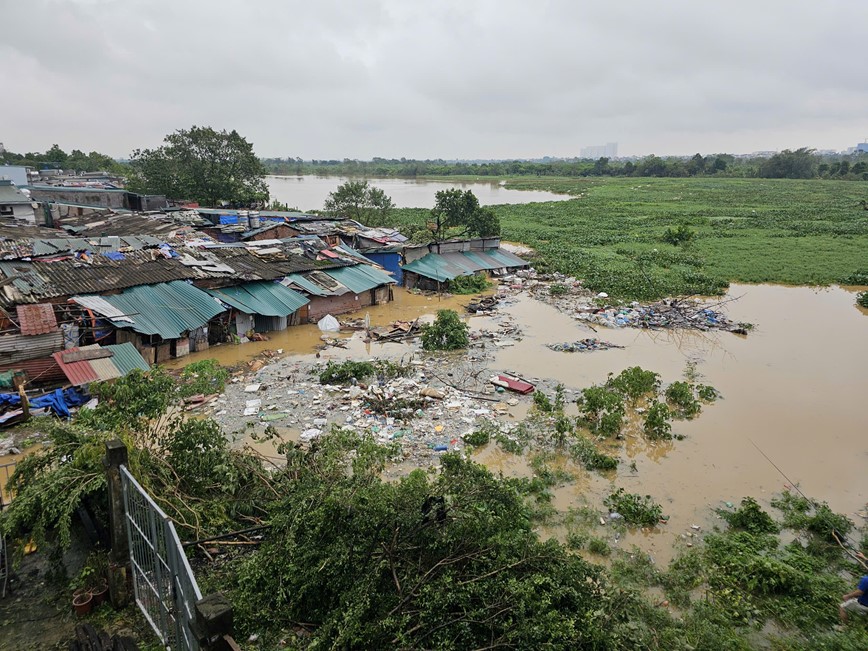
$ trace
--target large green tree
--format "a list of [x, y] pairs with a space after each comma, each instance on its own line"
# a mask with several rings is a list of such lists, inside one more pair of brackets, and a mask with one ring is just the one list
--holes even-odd
[[794, 151], [784, 150], [772, 156], [761, 164], [759, 170], [759, 176], [766, 178], [777, 178], [806, 179], [813, 178], [817, 175], [818, 157], [814, 154], [815, 150], [807, 148], [800, 148]]
[[442, 240], [449, 230], [461, 228], [463, 230], [453, 233], [457, 236], [495, 237], [500, 235], [500, 225], [499, 220], [491, 210], [480, 206], [477, 198], [471, 190], [463, 191], [457, 188], [438, 191], [435, 195], [435, 205], [431, 212], [434, 222], [434, 227], [433, 231], [435, 239]]
[[386, 225], [388, 213], [395, 207], [390, 197], [381, 189], [371, 185], [367, 180], [350, 180], [340, 186], [334, 191], [329, 194], [324, 204], [325, 211], [331, 214], [355, 220], [369, 226], [382, 226]]
[[170, 198], [194, 200], [209, 207], [225, 202], [240, 206], [259, 204], [268, 200], [269, 194], [264, 178], [266, 170], [254, 153], [252, 144], [235, 131], [216, 131], [209, 127], [192, 126], [189, 130], [179, 130], [165, 137], [163, 146], [155, 149], [136, 150], [131, 154], [129, 188], [138, 192], [165, 195]]

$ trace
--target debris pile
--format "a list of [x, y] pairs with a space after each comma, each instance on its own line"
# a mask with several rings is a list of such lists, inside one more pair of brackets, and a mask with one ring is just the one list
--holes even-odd
[[501, 299], [499, 295], [480, 296], [466, 306], [466, 311], [471, 314], [482, 315], [489, 314], [495, 311]]
[[613, 348], [623, 348], [625, 347], [613, 343], [593, 338], [588, 338], [577, 341], [561, 343], [546, 344], [546, 347], [552, 350], [560, 352], [590, 352], [600, 350], [605, 350]]
[[634, 301], [630, 306], [598, 308], [589, 307], [575, 314], [575, 318], [590, 323], [612, 328], [629, 327], [649, 329], [670, 329], [721, 330], [745, 335], [752, 325], [734, 322], [721, 312], [703, 306], [701, 302], [684, 299], [674, 299], [661, 301], [645, 306]]

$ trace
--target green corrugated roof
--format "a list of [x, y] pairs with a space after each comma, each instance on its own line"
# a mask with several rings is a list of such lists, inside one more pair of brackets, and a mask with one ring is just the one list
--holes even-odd
[[467, 275], [468, 271], [450, 264], [440, 254], [429, 253], [423, 257], [410, 263], [403, 265], [404, 272], [412, 272], [440, 282], [445, 282], [461, 275]]
[[287, 280], [300, 287], [305, 291], [314, 296], [324, 296], [327, 294], [319, 287], [310, 281], [304, 276], [298, 273], [294, 273], [286, 276]]
[[121, 344], [102, 346], [105, 348], [112, 351], [113, 355], [110, 359], [120, 372], [123, 377], [135, 369], [140, 369], [144, 371], [150, 370], [150, 367], [132, 343], [127, 342]]
[[515, 255], [500, 249], [481, 251], [450, 252], [441, 254], [431, 253], [402, 267], [404, 271], [413, 272], [440, 282], [451, 280], [459, 276], [472, 274], [479, 271], [526, 266], [528, 263]]
[[205, 290], [211, 295], [245, 313], [276, 317], [283, 317], [293, 313], [311, 301], [299, 293], [280, 284], [272, 282], [250, 282], [241, 285], [217, 289]]
[[130, 327], [138, 333], [153, 335], [158, 335], [164, 339], [179, 339], [182, 333], [205, 325], [212, 318], [225, 310], [212, 296], [182, 281], [172, 281], [168, 283], [131, 287], [120, 294], [101, 297], [134, 321], [131, 325], [128, 321], [111, 321], [116, 327], [125, 328]]
[[394, 283], [395, 281], [391, 276], [380, 270], [365, 264], [361, 264], [353, 266], [324, 270], [324, 272], [348, 288], [354, 293], [358, 294], [384, 284]]

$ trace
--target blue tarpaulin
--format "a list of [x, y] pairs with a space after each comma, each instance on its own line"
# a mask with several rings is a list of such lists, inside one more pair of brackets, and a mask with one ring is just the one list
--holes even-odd
[[[70, 407], [79, 406], [86, 403], [90, 398], [86, 393], [77, 388], [59, 389], [34, 398], [27, 398], [30, 408], [49, 408], [60, 416], [67, 417], [71, 416]], [[0, 405], [7, 405], [13, 407], [21, 406], [21, 399], [18, 393], [0, 393]]]

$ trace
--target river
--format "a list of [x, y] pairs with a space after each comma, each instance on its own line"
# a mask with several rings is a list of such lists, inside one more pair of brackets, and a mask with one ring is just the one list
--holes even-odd
[[[459, 182], [389, 178], [371, 178], [370, 183], [384, 191], [399, 208], [431, 208], [434, 204], [436, 191], [453, 188], [473, 191], [482, 205], [510, 204], [568, 200], [571, 196], [543, 191], [530, 191], [507, 189], [497, 181]], [[302, 175], [304, 176], [266, 176], [271, 199], [303, 211], [322, 209], [326, 197], [349, 178], [343, 177]]]
[[[868, 494], [868, 442], [865, 438], [865, 398], [868, 381], [865, 344], [868, 333], [868, 313], [855, 306], [855, 289], [792, 287], [765, 285], [731, 285], [726, 310], [732, 319], [757, 324], [747, 338], [724, 332], [650, 331], [600, 328], [597, 334], [551, 306], [522, 295], [505, 307], [524, 331], [522, 341], [500, 350], [490, 368], [514, 370], [529, 378], [553, 378], [576, 390], [605, 380], [607, 375], [635, 365], [660, 373], [665, 384], [682, 378], [687, 363], [693, 362], [703, 381], [717, 388], [723, 396], [692, 421], [675, 421], [673, 431], [686, 439], [649, 444], [641, 437], [627, 438], [624, 461], [612, 477], [577, 469], [578, 480], [556, 490], [555, 503], [562, 511], [587, 499], [596, 505], [613, 486], [654, 497], [671, 517], [670, 524], [653, 534], [632, 533], [625, 542], [638, 544], [663, 562], [671, 557], [681, 536], [692, 532], [694, 523], [706, 529], [718, 522], [711, 509], [750, 495], [765, 503], [789, 483], [763, 454], [767, 455], [802, 491], [861, 523], [855, 513], [864, 508]], [[270, 342], [217, 347], [191, 357], [215, 357], [224, 363], [235, 363], [267, 348], [310, 358], [320, 334], [312, 324], [274, 333]], [[396, 303], [368, 308], [373, 325], [430, 314], [442, 307], [460, 308], [468, 297], [453, 297], [443, 302], [395, 288]], [[400, 357], [408, 348], [394, 344], [365, 344], [355, 335], [346, 349], [331, 348], [321, 354], [323, 359], [364, 359], [371, 356]], [[551, 351], [543, 344], [574, 340], [595, 335], [625, 348], [572, 354]], [[476, 457], [491, 468], [515, 475], [529, 474], [526, 458], [483, 449]], [[470, 317], [471, 329], [496, 328], [488, 317]]]

